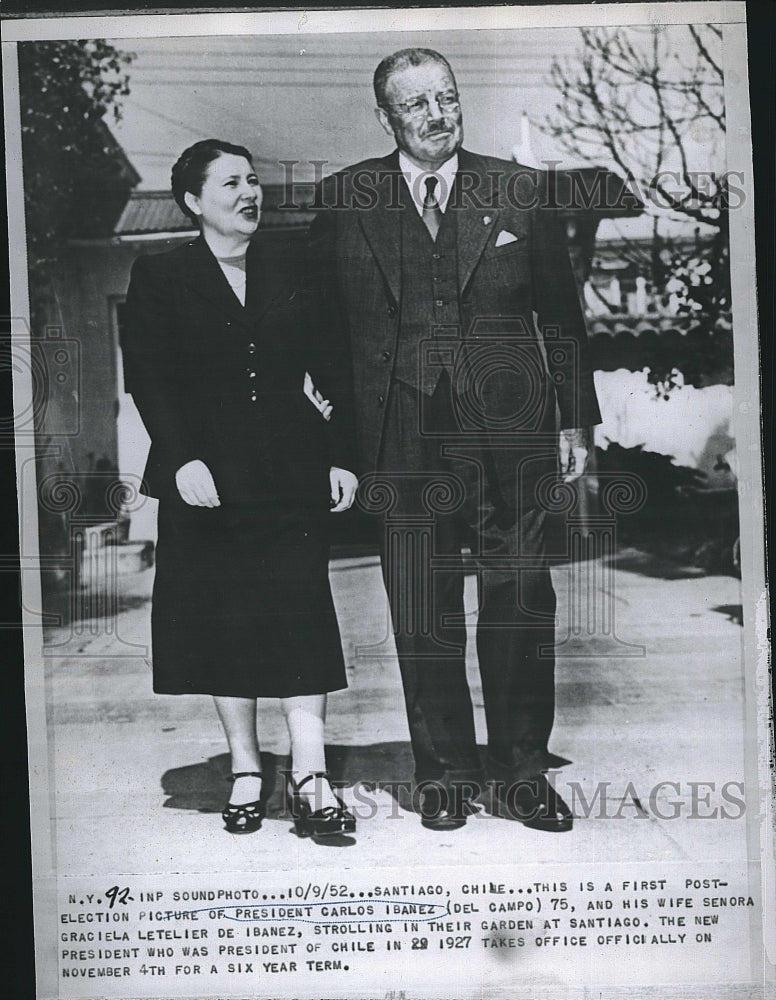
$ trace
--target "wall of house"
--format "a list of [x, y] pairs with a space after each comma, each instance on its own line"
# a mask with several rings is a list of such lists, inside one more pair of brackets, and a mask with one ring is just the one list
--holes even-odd
[[[104, 245], [79, 245], [71, 247], [67, 260], [57, 266], [49, 292], [39, 302], [37, 322], [33, 322], [33, 342], [38, 353], [41, 376], [41, 401], [38, 411], [38, 492], [44, 519], [65, 519], [64, 527], [50, 531], [67, 530], [105, 520], [114, 520], [127, 508], [144, 538], [152, 530], [153, 517], [144, 498], [133, 497], [133, 487], [139, 483], [148, 446], [148, 438], [130, 397], [124, 392], [116, 307], [125, 297], [132, 262], [142, 249], [135, 243]], [[116, 489], [119, 480], [129, 484], [129, 490]]]
[[[58, 449], [63, 467], [71, 471], [85, 471], [97, 460], [115, 458], [116, 427], [113, 421], [105, 418], [115, 413], [116, 366], [110, 329], [108, 301], [103, 291], [115, 263], [119, 272], [122, 266], [112, 258], [79, 252], [57, 267], [51, 285], [51, 294], [46, 296], [43, 316], [33, 323], [33, 339], [47, 365], [46, 398], [41, 407], [39, 429]], [[67, 358], [60, 370], [62, 350]]]
[[131, 266], [136, 257], [144, 253], [157, 253], [175, 246], [181, 240], [174, 240], [125, 242], [106, 248], [92, 248], [83, 255], [82, 266], [90, 275], [90, 294], [93, 300], [102, 299], [96, 307], [106, 323], [105, 330], [113, 352], [114, 364], [108, 378], [111, 382], [112, 406], [115, 417], [115, 457], [120, 479], [128, 488], [124, 496], [123, 510], [129, 515], [128, 536], [130, 540], [155, 539], [157, 502], [143, 496], [138, 492], [150, 444], [150, 440], [131, 396], [124, 390], [122, 360], [119, 338], [117, 304], [123, 303], [129, 281]]
[[49, 504], [50, 493], [60, 481], [72, 484], [69, 506], [72, 517], [88, 521], [106, 512], [105, 493], [114, 479], [117, 466], [117, 363], [111, 317], [111, 295], [120, 295], [126, 266], [120, 251], [106, 254], [102, 248], [76, 248], [53, 272], [51, 283], [36, 303], [32, 334], [33, 348], [39, 355], [42, 389], [37, 424], [39, 456], [38, 470], [39, 492], [44, 507]]

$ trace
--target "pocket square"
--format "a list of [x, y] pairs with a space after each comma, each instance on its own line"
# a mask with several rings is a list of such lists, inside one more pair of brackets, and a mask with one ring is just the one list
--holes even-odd
[[495, 247], [500, 247], [517, 241], [518, 237], [509, 231], [503, 230], [499, 232], [499, 233], [495, 242]]

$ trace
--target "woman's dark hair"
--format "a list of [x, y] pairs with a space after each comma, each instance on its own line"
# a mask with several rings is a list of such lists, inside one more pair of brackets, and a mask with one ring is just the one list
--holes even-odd
[[205, 181], [209, 165], [223, 154], [228, 154], [243, 157], [253, 166], [251, 153], [245, 148], [225, 141], [214, 139], [207, 139], [198, 142], [187, 148], [180, 156], [171, 171], [171, 182], [172, 192], [177, 205], [189, 218], [198, 223], [198, 218], [186, 205], [184, 196], [187, 191], [199, 197]]

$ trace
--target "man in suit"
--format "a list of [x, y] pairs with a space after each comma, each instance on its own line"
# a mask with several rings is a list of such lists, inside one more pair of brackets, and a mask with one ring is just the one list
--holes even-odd
[[556, 604], [545, 549], [545, 520], [558, 480], [558, 410], [561, 471], [566, 482], [583, 474], [587, 457], [588, 427], [600, 421], [587, 351], [587, 338], [562, 227], [549, 204], [547, 176], [517, 164], [464, 150], [461, 102], [452, 69], [441, 54], [425, 49], [405, 49], [382, 60], [374, 75], [377, 120], [399, 148], [387, 157], [365, 160], [325, 179], [316, 193], [318, 212], [310, 233], [311, 256], [327, 295], [331, 322], [341, 324], [350, 336], [362, 481], [361, 506], [383, 515], [382, 561], [404, 689], [423, 826], [439, 830], [458, 829], [474, 811], [483, 773], [476, 745], [471, 696], [466, 677], [462, 545], [471, 547], [466, 566], [476, 570], [479, 598], [477, 648], [488, 734], [486, 773], [494, 790], [497, 813], [544, 831], [570, 830], [573, 816], [543, 773], [557, 761], [547, 748], [554, 715], [554, 625]]

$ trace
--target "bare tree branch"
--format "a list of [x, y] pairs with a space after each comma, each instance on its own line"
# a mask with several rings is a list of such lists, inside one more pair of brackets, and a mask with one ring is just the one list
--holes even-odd
[[[645, 211], [652, 219], [652, 237], [635, 241], [622, 234], [616, 252], [624, 264], [650, 277], [654, 288], [663, 288], [669, 274], [680, 274], [689, 252], [697, 265], [699, 255], [712, 266], [714, 295], [705, 293], [701, 308], [726, 308], [729, 301], [729, 278], [726, 260], [727, 204], [724, 169], [725, 111], [720, 29], [712, 24], [683, 27], [580, 30], [581, 47], [573, 58], [554, 59], [549, 76], [558, 98], [546, 119], [533, 124], [553, 139], [567, 156], [579, 162], [609, 167], [621, 173], [629, 187], [645, 201]], [[687, 243], [666, 234], [674, 222], [686, 223], [688, 231], [702, 224], [717, 235], [688, 251]]]
[[[724, 82], [724, 74], [722, 68], [711, 55], [702, 40], [697, 29], [694, 25], [690, 24], [688, 28], [697, 46], [698, 50], [708, 65], [715, 73], [721, 82]], [[718, 36], [721, 38], [721, 31]], [[707, 26], [713, 29], [713, 26]]]
[[[660, 196], [662, 208], [678, 217], [719, 226], [719, 190], [714, 171], [705, 171], [703, 187], [697, 181], [696, 159], [700, 148], [696, 127], [704, 121], [705, 135], [719, 143], [725, 129], [721, 60], [715, 55], [722, 34], [712, 26], [689, 26], [687, 44], [681, 45], [675, 37], [669, 45], [665, 31], [657, 29], [581, 29], [582, 48], [576, 59], [553, 62], [550, 75], [559, 95], [554, 114], [536, 126], [560, 143], [566, 153], [589, 162], [605, 162], [625, 175], [636, 177], [641, 187]], [[682, 189], [670, 190], [667, 175], [653, 184], [653, 178], [665, 170], [674, 170]]]

